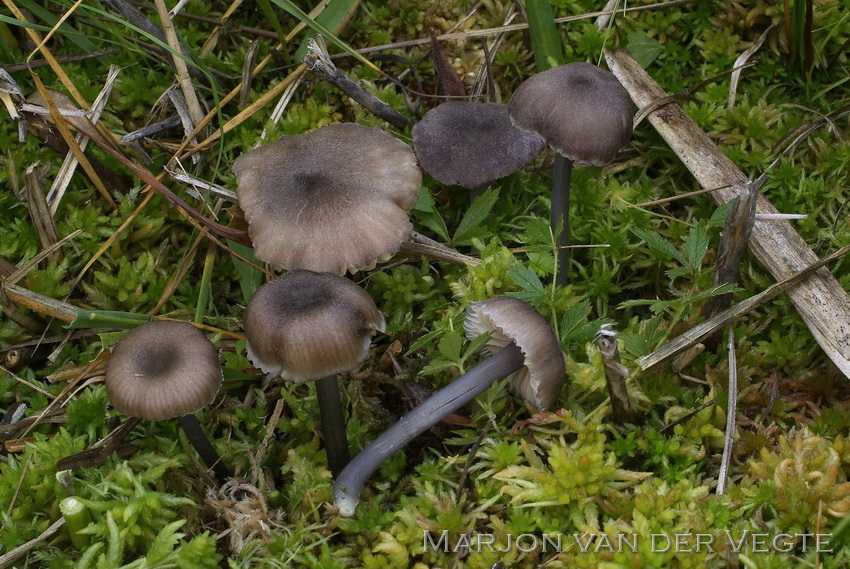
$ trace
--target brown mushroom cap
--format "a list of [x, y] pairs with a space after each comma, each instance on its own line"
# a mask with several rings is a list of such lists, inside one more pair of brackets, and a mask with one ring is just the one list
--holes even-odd
[[212, 402], [222, 382], [222, 375], [217, 350], [201, 331], [187, 322], [167, 321], [156, 321], [144, 324], [130, 331], [116, 343], [106, 367], [105, 385], [110, 402], [120, 412], [129, 416], [155, 421], [191, 414]]
[[556, 151], [575, 162], [602, 165], [614, 159], [618, 151], [627, 145], [633, 129], [632, 103], [629, 94], [612, 73], [589, 63], [574, 62], [547, 70], [530, 77], [517, 88], [508, 105], [510, 116], [516, 126], [522, 130], [536, 132]]
[[513, 126], [506, 106], [494, 103], [481, 103], [452, 101], [441, 104], [428, 112], [412, 129], [414, 151], [422, 168], [440, 182], [447, 185], [460, 185], [469, 189], [479, 187], [488, 182], [508, 175], [520, 169], [540, 153], [545, 143], [536, 133], [523, 131]]
[[479, 302], [473, 302], [468, 306], [464, 327], [468, 338], [472, 339], [486, 332], [493, 332], [491, 337], [483, 349], [492, 354], [497, 352], [514, 341], [525, 356], [525, 367], [507, 378], [515, 392], [541, 410], [552, 406], [560, 393], [565, 374], [564, 356], [552, 327], [531, 305], [514, 297], [498, 296]]
[[258, 289], [249, 301], [242, 322], [248, 339], [248, 356], [254, 365], [267, 373], [279, 374], [283, 379], [300, 383], [323, 378], [351, 369], [366, 357], [373, 334], [385, 330], [385, 320], [368, 293], [351, 281], [341, 276], [303, 271], [292, 271]]
[[277, 142], [260, 147], [241, 156], [232, 166], [238, 182], [237, 195], [246, 218], [257, 258], [267, 262], [275, 270], [304, 269], [337, 274], [372, 267], [378, 260], [386, 260], [396, 252], [413, 231], [407, 213], [416, 203], [422, 177], [413, 152], [408, 145], [381, 130], [352, 123], [327, 125], [309, 134], [284, 136]]

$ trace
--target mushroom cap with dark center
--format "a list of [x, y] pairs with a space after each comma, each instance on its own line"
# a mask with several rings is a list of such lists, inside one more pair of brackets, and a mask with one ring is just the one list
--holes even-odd
[[632, 103], [629, 94], [612, 73], [586, 62], [574, 62], [547, 70], [530, 77], [517, 88], [508, 105], [508, 110], [515, 126], [526, 131], [536, 132], [556, 151], [575, 162], [601, 166], [614, 159], [618, 151], [627, 145], [633, 129]]
[[249, 226], [249, 233], [258, 259], [265, 261], [275, 270], [304, 269], [337, 274], [369, 268], [393, 255], [413, 231], [407, 213], [416, 203], [422, 177], [413, 152], [408, 145], [381, 130], [352, 123], [327, 125], [309, 134], [284, 136], [277, 142], [254, 149], [238, 158], [232, 167], [238, 180], [237, 196]]
[[541, 410], [552, 406], [560, 393], [565, 375], [565, 364], [563, 354], [554, 331], [547, 321], [528, 303], [513, 297], [499, 296], [479, 302], [473, 302], [468, 306], [464, 327], [468, 338], [472, 339], [488, 332], [493, 333], [484, 348], [489, 353], [495, 353], [514, 341], [525, 356], [525, 366], [507, 379], [514, 391]]
[[109, 401], [120, 412], [128, 416], [157, 421], [193, 413], [212, 402], [221, 385], [222, 375], [217, 350], [202, 332], [187, 322], [169, 321], [156, 321], [144, 324], [130, 331], [116, 343], [107, 364], [105, 384]]
[[292, 271], [258, 289], [249, 301], [244, 314], [243, 325], [248, 341], [248, 356], [254, 365], [265, 372], [280, 375], [283, 379], [300, 383], [328, 377], [351, 369], [366, 357], [373, 334], [385, 330], [385, 320], [368, 293], [346, 278], [331, 274], [306, 271]]
[[469, 189], [479, 187], [488, 182], [508, 175], [520, 169], [540, 153], [545, 143], [536, 133], [523, 131], [512, 125], [506, 105], [492, 103], [482, 103], [453, 101], [441, 104], [428, 112], [412, 129], [413, 147], [422, 168], [441, 183], [448, 185], [460, 185]]

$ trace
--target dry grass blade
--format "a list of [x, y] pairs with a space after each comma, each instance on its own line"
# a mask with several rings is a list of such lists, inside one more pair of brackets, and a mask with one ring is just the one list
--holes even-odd
[[204, 114], [201, 108], [200, 103], [191, 80], [186, 63], [181, 56], [181, 48], [175, 31], [167, 9], [163, 0], [155, 0], [156, 8], [160, 18], [162, 27], [168, 44], [174, 52], [172, 59], [174, 67], [177, 73], [177, 80], [183, 93], [193, 125], [199, 124], [204, 119]]
[[[49, 210], [46, 198], [41, 185], [40, 179], [43, 175], [38, 171], [42, 169], [36, 164], [29, 167], [25, 174], [26, 205], [40, 245], [42, 249], [52, 248], [59, 240], [57, 230], [52, 216]], [[53, 248], [53, 252], [48, 257], [48, 261], [59, 262], [64, 257], [60, 248]]]
[[634, 416], [626, 385], [626, 379], [630, 377], [630, 372], [621, 362], [617, 339], [617, 333], [610, 324], [604, 324], [596, 334], [597, 346], [602, 357], [607, 386], [612, 409], [612, 417], [615, 424], [621, 425], [634, 422]]
[[732, 108], [735, 104], [737, 89], [743, 67], [752, 55], [759, 50], [774, 26], [772, 25], [767, 28], [751, 47], [744, 51], [736, 60], [733, 65], [733, 71], [731, 75], [728, 103], [729, 108]]
[[[72, 178], [78, 162], [73, 153], [68, 153], [65, 157], [62, 165], [47, 195], [47, 201], [49, 205], [51, 215], [55, 215], [61, 200]], [[87, 115], [92, 124], [96, 125], [112, 91], [112, 88], [120, 70], [116, 66], [111, 66], [103, 88], [93, 103], [91, 110]], [[82, 134], [78, 134], [76, 139], [82, 152], [86, 149], [88, 139]]]
[[16, 548], [11, 550], [0, 557], [0, 569], [6, 569], [14, 564], [40, 544], [50, 539], [61, 529], [65, 522], [65, 518], [61, 517], [37, 537]]
[[[671, 102], [657, 109], [649, 115], [649, 120], [686, 166], [704, 187], [714, 187], [729, 184], [730, 187], [710, 194], [719, 203], [724, 203], [736, 197], [748, 182], [748, 178], [675, 103]], [[818, 343], [845, 376], [850, 377], [850, 298], [830, 272], [823, 268], [805, 282], [789, 290], [789, 296]], [[815, 254], [787, 221], [755, 222], [750, 242], [751, 251], [776, 279], [782, 279], [791, 274], [799, 274], [806, 268], [819, 263]], [[629, 92], [638, 107], [645, 107], [668, 95], [626, 51], [606, 52], [606, 59], [611, 70]], [[757, 213], [779, 213], [777, 209], [763, 196], [758, 196]]]
[[735, 436], [737, 397], [738, 393], [737, 380], [737, 366], [735, 344], [734, 327], [730, 325], [728, 336], [728, 387], [727, 391], [728, 397], [724, 447], [721, 462], [716, 492], [719, 496], [724, 494], [731, 460], [731, 454]]

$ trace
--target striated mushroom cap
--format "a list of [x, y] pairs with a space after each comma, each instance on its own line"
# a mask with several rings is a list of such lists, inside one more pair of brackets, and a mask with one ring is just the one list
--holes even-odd
[[498, 296], [479, 302], [470, 302], [464, 323], [467, 337], [472, 339], [486, 332], [493, 332], [484, 349], [492, 354], [497, 352], [514, 341], [525, 356], [525, 367], [508, 377], [512, 390], [541, 410], [547, 409], [554, 404], [561, 390], [565, 375], [564, 356], [552, 327], [531, 305], [514, 297]]
[[454, 102], [442, 103], [428, 112], [412, 129], [413, 147], [422, 168], [441, 183], [448, 185], [460, 185], [469, 189], [477, 188], [488, 182], [508, 175], [520, 169], [540, 153], [545, 143], [536, 133], [523, 131], [513, 126], [506, 106], [494, 103]]
[[338, 274], [369, 268], [393, 255], [413, 231], [407, 213], [416, 203], [422, 177], [413, 152], [407, 144], [380, 130], [352, 123], [328, 125], [309, 134], [284, 136], [277, 142], [260, 147], [241, 156], [232, 166], [238, 180], [237, 196], [246, 218], [257, 258], [266, 262], [275, 270], [303, 269]]
[[106, 391], [111, 404], [124, 415], [155, 421], [163, 420], [193, 413], [212, 402], [222, 383], [222, 375], [217, 350], [202, 332], [187, 322], [169, 321], [157, 321], [144, 324], [130, 331], [116, 343], [106, 367]]
[[351, 281], [341, 276], [303, 271], [292, 271], [258, 289], [249, 301], [244, 314], [243, 325], [248, 340], [247, 353], [252, 363], [266, 373], [278, 374], [285, 380], [301, 383], [327, 377], [351, 369], [366, 357], [373, 334], [385, 331], [385, 320], [368, 293]]
[[537, 133], [556, 151], [572, 161], [600, 166], [614, 159], [618, 151], [628, 144], [633, 128], [632, 102], [628, 93], [612, 73], [586, 62], [574, 62], [547, 70], [530, 77], [517, 88], [508, 105], [510, 116], [516, 128]]

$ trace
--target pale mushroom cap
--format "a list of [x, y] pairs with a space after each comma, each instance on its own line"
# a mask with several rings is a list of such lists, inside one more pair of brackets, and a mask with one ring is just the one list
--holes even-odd
[[107, 364], [105, 384], [109, 400], [115, 409], [128, 416], [157, 421], [190, 414], [211, 403], [220, 388], [222, 376], [217, 350], [201, 331], [187, 322], [157, 321], [144, 324], [130, 331], [116, 343]]
[[248, 357], [255, 366], [265, 372], [280, 375], [283, 379], [300, 383], [328, 377], [353, 368], [367, 356], [373, 334], [385, 331], [385, 320], [368, 293], [351, 281], [341, 276], [303, 271], [292, 271], [258, 289], [246, 307], [243, 324], [248, 341]]
[[565, 364], [563, 354], [554, 331], [547, 321], [530, 304], [512, 297], [500, 296], [469, 304], [464, 325], [467, 337], [472, 339], [486, 332], [492, 332], [492, 336], [485, 346], [485, 350], [492, 354], [497, 352], [512, 342], [516, 343], [525, 357], [525, 366], [508, 378], [514, 391], [541, 410], [551, 408], [560, 393], [565, 375]]
[[523, 131], [513, 126], [505, 105], [493, 103], [481, 103], [453, 101], [441, 104], [428, 112], [412, 129], [414, 151], [422, 168], [441, 183], [448, 185], [460, 185], [470, 189], [479, 187], [488, 182], [508, 175], [520, 169], [540, 153], [545, 144], [537, 133]]
[[510, 116], [517, 128], [538, 133], [554, 150], [575, 162], [602, 165], [614, 159], [618, 151], [627, 145], [633, 129], [632, 103], [629, 94], [612, 73], [589, 63], [574, 62], [547, 70], [530, 77], [517, 88], [508, 105]]
[[416, 203], [422, 177], [412, 149], [406, 144], [381, 130], [352, 123], [327, 125], [309, 134], [287, 136], [242, 155], [232, 166], [237, 178], [237, 196], [246, 218], [257, 258], [266, 262], [275, 270], [303, 269], [338, 274], [373, 267], [376, 262], [391, 257], [413, 231], [407, 213]]

